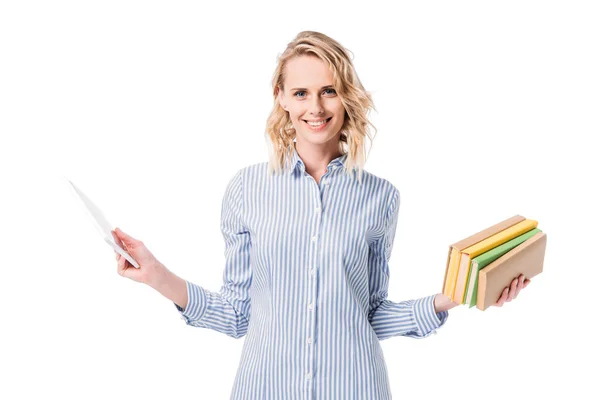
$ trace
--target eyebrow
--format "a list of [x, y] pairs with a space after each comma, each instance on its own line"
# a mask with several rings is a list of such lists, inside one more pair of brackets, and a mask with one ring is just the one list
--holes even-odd
[[[333, 85], [326, 85], [328, 86], [324, 86], [320, 89], [322, 90], [323, 89], [330, 88], [334, 88]], [[294, 89], [289, 89], [293, 91], [294, 90], [309, 90], [305, 88], [292, 88]]]

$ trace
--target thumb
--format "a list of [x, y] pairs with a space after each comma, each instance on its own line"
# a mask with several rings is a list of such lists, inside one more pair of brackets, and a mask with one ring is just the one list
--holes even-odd
[[125, 244], [128, 246], [134, 246], [138, 241], [121, 230], [118, 227], [114, 230], [117, 235], [123, 242]]

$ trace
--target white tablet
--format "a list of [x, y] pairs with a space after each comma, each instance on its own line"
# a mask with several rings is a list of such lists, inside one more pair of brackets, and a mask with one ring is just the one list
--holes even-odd
[[67, 179], [74, 195], [83, 206], [92, 222], [107, 244], [124, 257], [136, 268], [140, 268], [136, 261], [128, 254], [126, 250], [121, 247], [120, 241], [115, 241], [112, 232], [112, 225], [107, 220], [100, 209], [78, 188], [69, 180]]

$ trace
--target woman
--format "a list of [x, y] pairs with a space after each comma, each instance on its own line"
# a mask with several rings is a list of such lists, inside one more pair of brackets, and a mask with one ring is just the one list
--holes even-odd
[[[399, 205], [399, 192], [391, 183], [364, 170], [365, 138], [369, 138], [367, 112], [374, 105], [357, 76], [347, 51], [339, 43], [320, 33], [307, 31], [299, 34], [281, 55], [273, 79], [274, 106], [267, 124], [270, 161], [241, 168], [228, 184], [223, 201], [221, 229], [226, 241], [224, 283], [218, 294], [176, 276], [157, 260], [141, 242], [116, 229], [115, 233], [142, 268], [136, 269], [117, 254], [119, 274], [150, 285], [172, 301], [188, 325], [216, 330], [236, 338], [247, 335], [231, 398], [274, 399], [387, 399], [391, 398], [386, 366], [379, 341], [395, 336], [427, 337], [446, 322], [449, 309], [457, 305], [441, 293], [413, 300], [394, 302], [388, 299], [389, 261], [396, 229]], [[528, 282], [519, 277], [504, 293], [496, 305], [512, 300]]]

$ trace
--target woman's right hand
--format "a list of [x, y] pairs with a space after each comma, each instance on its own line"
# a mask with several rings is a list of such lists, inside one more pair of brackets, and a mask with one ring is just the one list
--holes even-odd
[[124, 257], [115, 251], [118, 264], [118, 271], [119, 275], [126, 277], [138, 282], [154, 287], [166, 276], [168, 271], [166, 267], [158, 261], [150, 251], [146, 247], [143, 242], [128, 235], [117, 227], [117, 228], [111, 232], [116, 243], [120, 243], [122, 248], [124, 248], [131, 257], [137, 262], [140, 267], [139, 269], [135, 267]]

